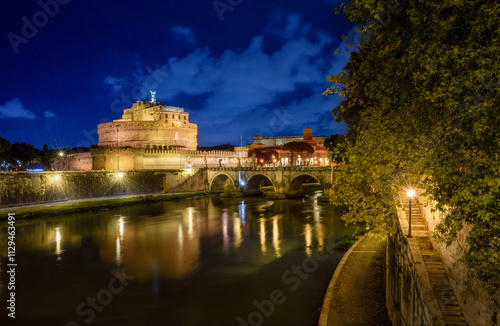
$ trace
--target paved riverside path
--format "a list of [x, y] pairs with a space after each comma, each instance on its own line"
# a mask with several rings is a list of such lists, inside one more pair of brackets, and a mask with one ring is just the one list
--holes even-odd
[[[391, 325], [386, 309], [385, 290], [385, 241], [366, 236], [359, 241], [355, 245], [338, 267], [339, 271], [336, 270], [326, 294], [324, 305], [328, 304], [328, 313], [323, 310], [319, 326], [333, 326], [340, 325], [344, 326], [355, 325]], [[326, 321], [323, 315], [328, 316]]]
[[[411, 213], [411, 222], [412, 234], [419, 246], [421, 256], [423, 260], [435, 295], [442, 313], [446, 325], [452, 326], [463, 326], [467, 325], [450, 282], [445, 271], [442, 261], [439, 255], [434, 249], [431, 242], [429, 232], [420, 209], [416, 202], [412, 202]], [[409, 206], [409, 198], [403, 195], [402, 199], [406, 215], [408, 218]]]
[[[78, 199], [58, 201], [48, 202], [44, 203], [30, 204], [14, 206], [9, 206], [0, 208], [0, 211], [6, 211], [18, 209], [43, 207], [61, 205], [77, 203], [82, 202], [87, 202], [105, 200], [110, 199], [125, 198], [134, 197], [147, 196], [144, 194], [137, 195], [123, 195], [117, 196], [95, 197]], [[163, 193], [154, 193], [153, 195], [163, 195]]]
[[123, 198], [137, 197], [154, 196], [165, 196], [163, 197], [173, 196], [181, 194], [197, 194], [202, 192], [173, 192], [171, 193], [160, 193], [142, 194], [122, 195], [116, 196], [96, 197], [77, 199], [58, 201], [42, 203], [13, 206], [1, 207], [0, 212], [7, 212], [19, 209], [32, 208], [39, 208], [43, 207], [52, 206], [66, 205], [83, 202], [103, 201], [103, 200]]

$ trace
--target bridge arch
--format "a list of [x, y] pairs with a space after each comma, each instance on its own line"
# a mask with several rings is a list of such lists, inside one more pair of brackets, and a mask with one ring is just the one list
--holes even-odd
[[302, 192], [302, 187], [304, 184], [311, 183], [317, 183], [321, 186], [323, 186], [323, 184], [322, 179], [317, 176], [307, 173], [301, 173], [301, 174], [293, 177], [288, 186], [286, 192], [289, 195], [300, 195]]
[[209, 186], [210, 191], [219, 190], [224, 190], [224, 184], [228, 181], [226, 180], [230, 180], [233, 185], [234, 186], [235, 186], [235, 182], [232, 177], [228, 174], [224, 172], [221, 172], [212, 177], [211, 181], [210, 179]]
[[272, 186], [274, 190], [275, 188], [276, 190], [275, 185], [269, 177], [264, 174], [255, 174], [249, 175], [245, 185], [244, 190], [246, 194], [263, 194], [262, 187], [270, 187]]

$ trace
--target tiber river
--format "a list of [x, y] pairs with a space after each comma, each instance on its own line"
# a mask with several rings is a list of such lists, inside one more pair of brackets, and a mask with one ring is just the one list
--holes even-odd
[[258, 197], [223, 199], [214, 196], [133, 206], [18, 224], [16, 228], [16, 320], [7, 318], [6, 302], [8, 291], [6, 226], [1, 228], [1, 242], [0, 289], [2, 305], [0, 325], [107, 325], [161, 326], [169, 325], [317, 325], [324, 295], [330, 279], [344, 252], [332, 249], [353, 227], [344, 225], [340, 217], [341, 209], [326, 203], [318, 203], [315, 196], [302, 199], [273, 201]]

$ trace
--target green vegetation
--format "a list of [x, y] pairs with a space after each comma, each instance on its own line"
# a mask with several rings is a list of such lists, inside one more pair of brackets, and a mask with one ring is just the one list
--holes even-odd
[[346, 251], [355, 243], [368, 232], [368, 230], [364, 228], [349, 234], [345, 235], [343, 239], [337, 244], [337, 249], [342, 251]]
[[[131, 205], [157, 202], [171, 200], [177, 200], [202, 195], [207, 195], [211, 193], [207, 192], [194, 192], [192, 193], [184, 193], [157, 195], [150, 195], [118, 198], [90, 201], [76, 202], [78, 203], [61, 204], [46, 206], [21, 208], [9, 210], [8, 213], [16, 213], [16, 221], [28, 219], [41, 218], [57, 216], [68, 214], [80, 213], [125, 206]], [[6, 222], [7, 214], [2, 214], [0, 222]]]
[[343, 71], [326, 79], [334, 84], [325, 94], [337, 93], [344, 99], [333, 111], [337, 122], [344, 121], [348, 126], [344, 157], [347, 164], [342, 167], [342, 175], [333, 186], [332, 203], [349, 206], [349, 211], [343, 218], [349, 222], [364, 222], [378, 234], [384, 236], [390, 218], [396, 211], [394, 200], [404, 188], [422, 188], [445, 215], [436, 236], [447, 244], [452, 244], [466, 223], [470, 228], [462, 261], [468, 265], [471, 273], [483, 281], [485, 288], [490, 292], [500, 289], [500, 99], [498, 95], [500, 62], [500, 2], [479, 0], [431, 1], [390, 0], [374, 1], [354, 0], [339, 8], [352, 21], [358, 24], [357, 33], [351, 37], [350, 44], [352, 52]]
[[224, 196], [232, 196], [235, 192], [236, 190], [233, 184], [229, 178], [225, 181], [223, 192]]
[[335, 135], [331, 135], [324, 140], [324, 145], [328, 150], [328, 154], [329, 158], [337, 163], [341, 163], [343, 158], [345, 155], [345, 142], [346, 136], [341, 134], [333, 134]]

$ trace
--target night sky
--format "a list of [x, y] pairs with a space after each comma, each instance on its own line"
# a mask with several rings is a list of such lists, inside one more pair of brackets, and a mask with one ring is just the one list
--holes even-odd
[[97, 145], [97, 124], [121, 118], [122, 111], [138, 99], [150, 100], [149, 90], [157, 91], [157, 100], [167, 105], [184, 107], [190, 114], [190, 121], [198, 125], [198, 142], [201, 147], [228, 143], [238, 145], [242, 134], [244, 144], [250, 144], [253, 136], [301, 135], [303, 128], [311, 127], [314, 135], [327, 135], [345, 132], [345, 125], [334, 123], [331, 109], [340, 101], [337, 96], [323, 96], [322, 91], [328, 87], [326, 76], [341, 70], [347, 59], [346, 55], [334, 53], [338, 46], [345, 47], [340, 36], [350, 33], [354, 26], [342, 15], [335, 15], [333, 8], [341, 1], [253, 1], [249, 0], [191, 1], [102, 1], [52, 0], [32, 1], [2, 0], [1, 22], [0, 136], [10, 141], [28, 142], [40, 149], [44, 143], [51, 148]]

